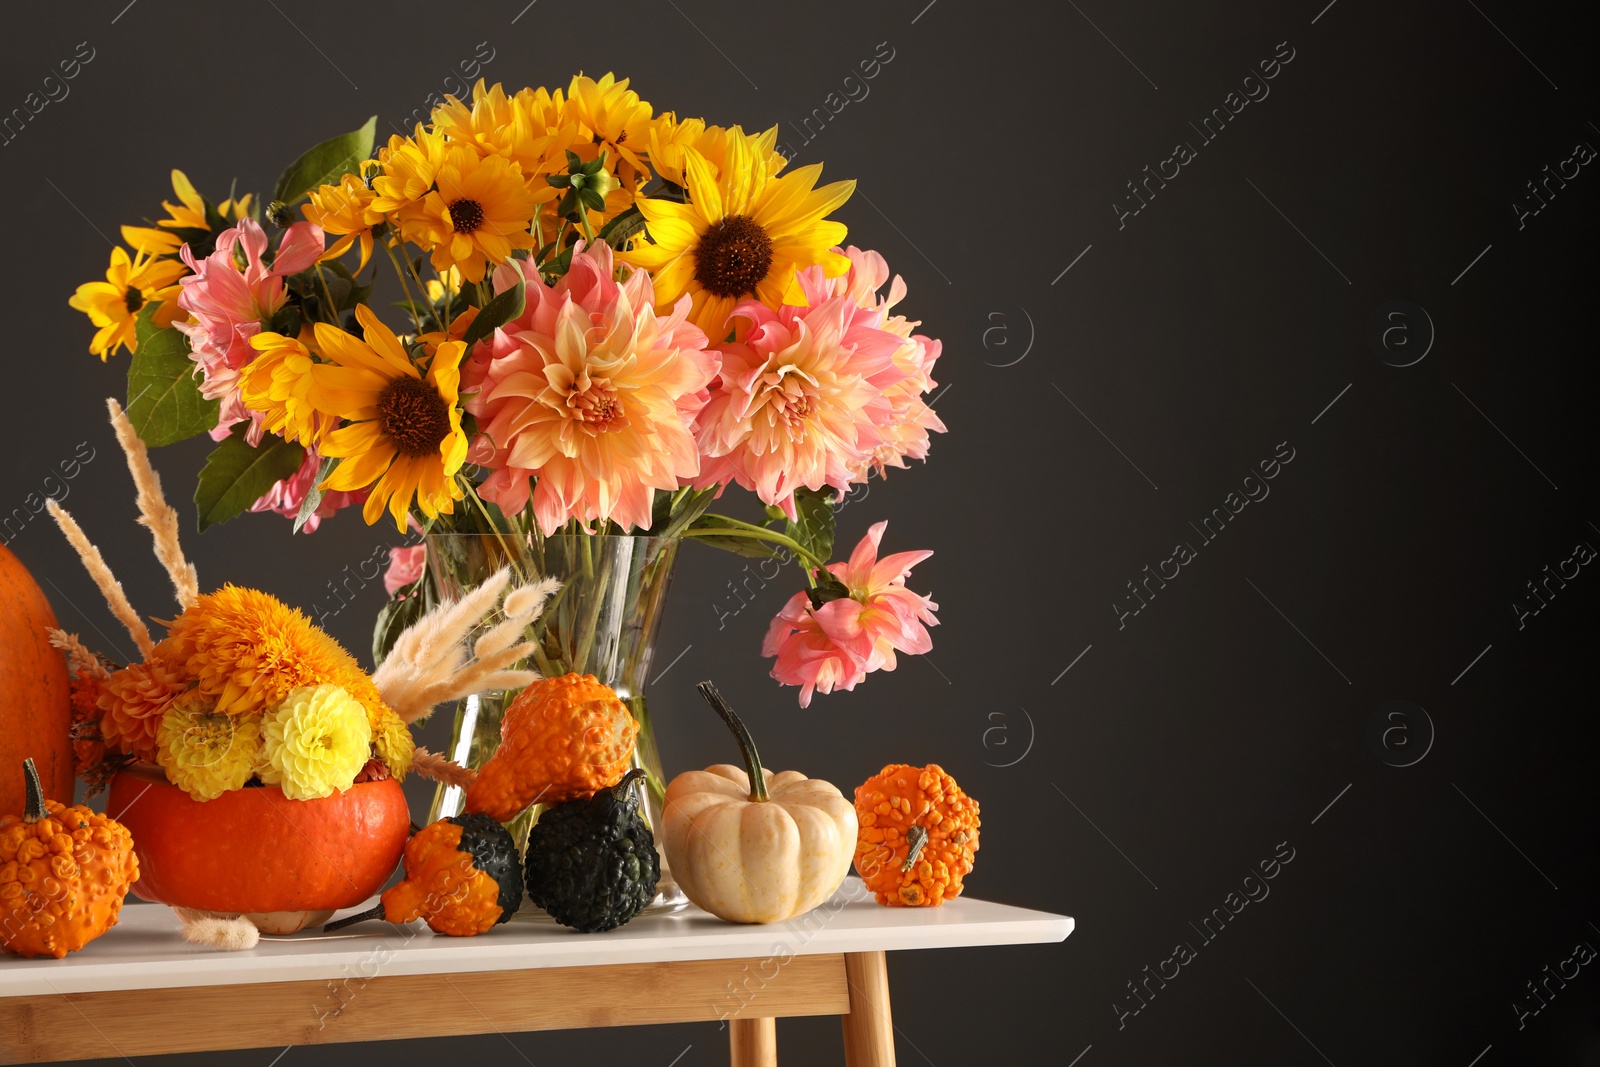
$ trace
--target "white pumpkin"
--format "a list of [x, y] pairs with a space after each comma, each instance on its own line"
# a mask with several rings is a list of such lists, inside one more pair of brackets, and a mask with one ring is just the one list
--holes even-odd
[[762, 923], [782, 921], [816, 908], [840, 886], [852, 863], [858, 828], [854, 807], [833, 784], [789, 770], [775, 774], [763, 768], [747, 730], [709, 683], [702, 683], [700, 689], [739, 739], [748, 770], [724, 763], [677, 775], [665, 793], [661, 840], [673, 877], [692, 902], [709, 913], [732, 922]]

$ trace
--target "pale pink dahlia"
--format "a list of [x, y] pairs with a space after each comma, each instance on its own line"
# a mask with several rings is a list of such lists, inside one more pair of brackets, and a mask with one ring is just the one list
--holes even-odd
[[614, 521], [625, 529], [650, 526], [654, 490], [674, 491], [698, 474], [700, 461], [691, 427], [719, 365], [702, 332], [687, 322], [689, 300], [681, 300], [669, 317], [656, 316], [650, 275], [638, 269], [620, 284], [615, 281], [611, 248], [603, 243], [576, 246], [569, 271], [553, 286], [544, 286], [532, 264], [505, 263], [493, 274], [497, 292], [527, 280], [525, 313], [477, 345], [462, 368], [462, 394], [481, 431], [470, 446], [469, 461], [493, 470], [479, 491], [509, 514], [522, 509], [531, 498], [536, 522], [548, 536], [574, 518], [584, 523]]
[[389, 563], [383, 578], [385, 588], [389, 596], [393, 597], [401, 590], [420, 579], [426, 566], [426, 544], [411, 546], [396, 546], [389, 549]]
[[783, 306], [774, 311], [755, 301], [744, 301], [733, 314], [750, 322], [742, 343], [722, 345], [722, 371], [698, 420], [699, 446], [706, 459], [696, 485], [736, 483], [756, 492], [762, 501], [795, 516], [794, 491], [802, 486], [816, 491], [830, 485], [841, 493], [862, 477], [876, 450], [886, 442], [881, 428], [894, 421], [889, 392], [907, 376], [893, 359], [904, 339], [880, 327], [881, 314], [862, 310], [848, 295], [839, 295], [809, 307]]
[[906, 588], [905, 582], [913, 566], [932, 556], [930, 551], [902, 552], [879, 559], [877, 553], [886, 522], [874, 523], [846, 563], [830, 563], [826, 570], [846, 585], [850, 595], [813, 607], [809, 593], [802, 591], [789, 600], [770, 625], [761, 654], [777, 658], [770, 675], [783, 684], [800, 685], [799, 706], [808, 707], [814, 691], [850, 690], [871, 671], [896, 669], [896, 652], [921, 655], [932, 649], [927, 627], [937, 625], [935, 602]]
[[890, 276], [887, 265], [880, 253], [851, 246], [840, 251], [851, 261], [850, 271], [831, 280], [817, 267], [801, 270], [796, 276], [809, 304], [818, 305], [833, 297], [846, 296], [864, 311], [878, 315], [875, 324], [902, 339], [893, 359], [905, 376], [884, 393], [889, 415], [877, 428], [881, 440], [855, 472], [856, 480], [864, 480], [874, 467], [881, 476], [889, 466], [906, 468], [905, 459], [925, 459], [929, 448], [929, 432], [943, 432], [947, 429], [923, 397], [936, 386], [930, 373], [941, 352], [941, 341], [913, 332], [920, 323], [890, 312], [906, 295], [907, 288], [901, 276], [895, 275], [886, 296], [879, 293]]
[[[323, 252], [324, 238], [322, 228], [305, 221], [290, 226], [284, 233], [270, 267], [263, 259], [268, 247], [268, 236], [258, 223], [248, 218], [218, 235], [214, 253], [198, 260], [186, 243], [179, 255], [194, 273], [180, 280], [179, 307], [189, 313], [190, 321], [174, 323], [189, 338], [191, 357], [201, 370], [201, 394], [222, 401], [218, 425], [212, 433], [214, 439], [225, 437], [232, 425], [253, 417], [240, 398], [240, 373], [259, 354], [248, 343], [287, 300], [283, 279], [310, 267]], [[261, 431], [259, 418], [252, 420], [251, 444], [259, 442]], [[238, 255], [245, 261], [242, 270], [237, 263]]]

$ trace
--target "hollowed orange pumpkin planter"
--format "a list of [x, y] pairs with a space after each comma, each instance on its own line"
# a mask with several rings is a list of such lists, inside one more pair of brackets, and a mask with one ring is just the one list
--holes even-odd
[[141, 870], [137, 896], [174, 907], [248, 916], [327, 912], [359, 904], [371, 897], [394, 871], [409, 833], [410, 813], [400, 784], [393, 780], [364, 782], [325, 798], [305, 801], [287, 799], [276, 786], [242, 788], [201, 803], [168, 782], [158, 769], [137, 765], [116, 775], [111, 784], [107, 810], [131, 831]]

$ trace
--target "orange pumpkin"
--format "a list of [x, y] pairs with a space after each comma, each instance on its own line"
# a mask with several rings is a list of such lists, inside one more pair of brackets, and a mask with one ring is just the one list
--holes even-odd
[[26, 802], [26, 789], [21, 768], [24, 758], [33, 757], [46, 797], [70, 804], [74, 788], [73, 755], [69, 735], [71, 719], [70, 684], [64, 656], [49, 644], [46, 630], [58, 624], [46, 596], [16, 556], [0, 545], [0, 812], [21, 812]]
[[627, 771], [640, 726], [614, 691], [591, 675], [572, 673], [530, 683], [507, 709], [502, 720], [502, 743], [466, 792], [466, 811], [489, 815], [504, 824], [534, 803], [551, 805], [589, 796], [616, 785]]
[[7, 813], [0, 821], [0, 950], [25, 957], [50, 956], [58, 959], [85, 946], [116, 923], [129, 885], [139, 878], [139, 868], [126, 827], [81, 805], [69, 806], [45, 799], [33, 761], [25, 758], [23, 768], [27, 797], [24, 814]]
[[930, 764], [923, 768], [892, 763], [855, 790], [855, 805], [859, 826], [854, 867], [880, 904], [891, 906], [937, 906], [960, 895], [979, 846], [979, 807], [939, 765]]
[[347, 790], [316, 800], [289, 800], [276, 785], [232, 790], [210, 801], [196, 801], [153, 768], [138, 765], [118, 774], [112, 781], [107, 809], [132, 832], [142, 874], [136, 892], [144, 899], [183, 908], [233, 914], [330, 911], [362, 903], [380, 888], [396, 867], [410, 830], [410, 815], [401, 786], [392, 779], [357, 783]]

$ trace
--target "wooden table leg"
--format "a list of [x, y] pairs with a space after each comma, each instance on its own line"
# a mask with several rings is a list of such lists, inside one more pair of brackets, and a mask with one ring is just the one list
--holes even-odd
[[735, 1018], [730, 1021], [730, 1041], [731, 1067], [777, 1067], [776, 1030], [776, 1019], [771, 1017]]
[[894, 1067], [896, 1060], [885, 952], [844, 953], [844, 963], [849, 992], [850, 1011], [842, 1020], [847, 1067]]

